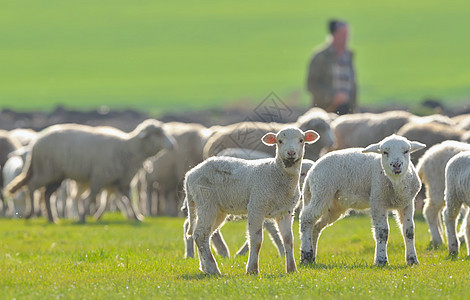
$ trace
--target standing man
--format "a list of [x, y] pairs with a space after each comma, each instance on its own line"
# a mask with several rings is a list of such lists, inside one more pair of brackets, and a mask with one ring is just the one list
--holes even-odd
[[334, 112], [340, 114], [352, 113], [356, 111], [356, 99], [357, 87], [354, 67], [353, 64], [353, 54], [347, 47], [349, 28], [346, 22], [335, 20], [331, 20], [328, 24], [330, 34], [327, 45], [323, 47], [314, 54], [309, 66], [307, 82], [307, 87], [313, 98], [313, 106], [322, 108], [328, 112]]

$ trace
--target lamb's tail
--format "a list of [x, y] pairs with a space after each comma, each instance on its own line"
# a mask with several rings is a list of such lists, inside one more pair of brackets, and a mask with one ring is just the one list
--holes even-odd
[[31, 178], [33, 174], [32, 167], [32, 153], [30, 153], [27, 157], [25, 165], [23, 171], [8, 184], [5, 189], [10, 195], [14, 194], [25, 185], [26, 185]]

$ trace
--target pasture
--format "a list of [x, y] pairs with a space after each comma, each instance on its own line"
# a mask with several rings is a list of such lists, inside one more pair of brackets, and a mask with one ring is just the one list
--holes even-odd
[[470, 78], [468, 50], [470, 41], [466, 36], [470, 23], [468, 1], [462, 0], [448, 2], [439, 0], [399, 1], [388, 4], [371, 0], [349, 1], [303, 1], [290, 2], [261, 0], [254, 3], [247, 1], [227, 2], [199, 1], [172, 2], [158, 1], [34, 1], [3, 1], [0, 22], [0, 64], [3, 71], [0, 75], [0, 108], [51, 110], [59, 103], [71, 108], [90, 109], [102, 105], [118, 108], [128, 107], [145, 110], [157, 114], [162, 111], [200, 109], [240, 102], [251, 107], [273, 91], [289, 103], [306, 106], [311, 103], [304, 89], [307, 65], [313, 48], [325, 41], [327, 19], [336, 17], [348, 20], [352, 26], [351, 47], [355, 52], [361, 105], [383, 105], [399, 102], [412, 106], [427, 97], [445, 100], [449, 104], [456, 104], [468, 99]]
[[[302, 298], [343, 299], [364, 297], [377, 299], [416, 298], [464, 298], [468, 296], [468, 262], [463, 253], [464, 247], [457, 259], [449, 259], [445, 248], [428, 250], [429, 237], [426, 224], [420, 215], [416, 215], [416, 243], [420, 265], [409, 267], [405, 265], [403, 240], [394, 220], [390, 218], [391, 232], [388, 249], [390, 265], [380, 268], [373, 265], [374, 242], [371, 234], [370, 217], [366, 215], [348, 217], [325, 229], [320, 239], [317, 265], [302, 267], [295, 274], [284, 273], [284, 260], [278, 256], [274, 247], [266, 236], [261, 251], [259, 276], [248, 276], [244, 274], [247, 257], [223, 259], [216, 257], [223, 276], [204, 276], [198, 269], [198, 259], [183, 259], [182, 219], [162, 217], [148, 218], [142, 223], [133, 223], [116, 213], [106, 213], [102, 221], [97, 223], [91, 220], [85, 225], [78, 225], [72, 221], [62, 220], [59, 225], [47, 224], [44, 218], [27, 221], [23, 220], [0, 219], [0, 273], [1, 299], [75, 298], [100, 299], [133, 298], [204, 299], [225, 298], [243, 299], [262, 298]], [[244, 243], [246, 221], [227, 223], [222, 230], [232, 254]], [[296, 262], [299, 261], [298, 221], [294, 225]]]

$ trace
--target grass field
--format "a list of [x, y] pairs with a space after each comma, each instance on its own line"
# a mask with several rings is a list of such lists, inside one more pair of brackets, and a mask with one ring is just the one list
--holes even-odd
[[[324, 231], [320, 239], [317, 265], [300, 268], [296, 274], [284, 274], [284, 260], [278, 256], [272, 243], [266, 237], [261, 250], [259, 277], [244, 275], [247, 257], [224, 259], [217, 257], [222, 276], [206, 276], [199, 271], [197, 259], [183, 259], [182, 218], [148, 218], [141, 224], [126, 221], [120, 214], [106, 214], [101, 222], [78, 225], [70, 221], [63, 221], [58, 225], [50, 225], [42, 218], [29, 221], [0, 219], [0, 299], [78, 298], [95, 299], [139, 298], [204, 299], [227, 298], [241, 299], [262, 298], [268, 299], [307, 298], [337, 299], [360, 298], [392, 299], [401, 298], [433, 298], [460, 299], [468, 297], [469, 262], [465, 257], [463, 247], [458, 259], [448, 259], [446, 249], [428, 250], [429, 236], [425, 223], [420, 215], [416, 217], [416, 244], [420, 265], [409, 267], [404, 263], [404, 246], [399, 230], [391, 218], [391, 233], [388, 249], [390, 265], [380, 268], [373, 265], [374, 242], [371, 233], [370, 218], [366, 216], [354, 216], [339, 221]], [[225, 225], [222, 231], [233, 254], [244, 241], [246, 222], [236, 222]], [[299, 256], [298, 223], [294, 222], [296, 257], [298, 263]]]
[[435, 97], [453, 104], [470, 98], [470, 79], [467, 30], [470, 26], [470, 6], [466, 0], [443, 1], [439, 0], [397, 1], [386, 3], [371, 0], [349, 1], [255, 1], [218, 2], [208, 1], [140, 1], [110, 0], [99, 1], [19, 0], [15, 1], [2, 1], [0, 13], [0, 67], [0, 108], [31, 109], [52, 109], [57, 103], [76, 108], [93, 108], [99, 105], [107, 105], [113, 108], [131, 107], [155, 111], [182, 109], [200, 109], [238, 101], [259, 103], [266, 95], [273, 91], [289, 102], [307, 106], [309, 102], [304, 86], [306, 67], [313, 48], [325, 41], [326, 20], [334, 16], [348, 20], [352, 26], [351, 47], [355, 50], [360, 88], [360, 102], [364, 105], [379, 105], [397, 101], [409, 103], [419, 102], [425, 97]]

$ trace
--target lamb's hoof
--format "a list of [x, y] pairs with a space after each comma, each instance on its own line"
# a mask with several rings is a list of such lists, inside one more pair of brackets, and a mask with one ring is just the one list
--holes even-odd
[[313, 250], [306, 252], [305, 251], [301, 251], [301, 259], [300, 261], [301, 265], [307, 265], [314, 264], [315, 262], [315, 258], [313, 254]]
[[144, 221], [145, 217], [141, 214], [137, 214], [134, 219], [137, 221], [142, 222]]
[[259, 274], [259, 270], [247, 270], [246, 273], [246, 275], [257, 275]]
[[407, 264], [411, 266], [414, 265], [419, 265], [419, 262], [416, 256], [412, 257], [407, 258]]
[[388, 264], [388, 260], [386, 259], [379, 259], [377, 260], [376, 260], [375, 264], [379, 267], [383, 267], [387, 265]]

